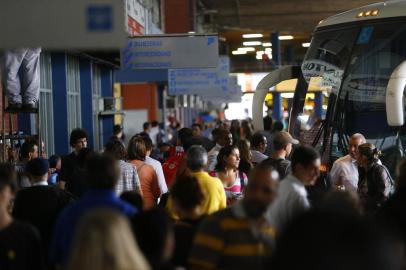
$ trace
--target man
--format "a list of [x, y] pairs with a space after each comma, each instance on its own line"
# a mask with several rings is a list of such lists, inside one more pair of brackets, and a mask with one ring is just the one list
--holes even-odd
[[332, 183], [339, 189], [344, 189], [348, 191], [356, 193], [358, 186], [358, 166], [356, 161], [356, 157], [358, 146], [366, 142], [365, 138], [361, 133], [357, 133], [352, 135], [349, 142], [348, 152], [349, 154], [336, 160], [333, 165], [330, 174]]
[[192, 269], [268, 269], [267, 261], [274, 247], [274, 230], [270, 222], [269, 218], [265, 215], [275, 197], [278, 184], [278, 177], [277, 172], [267, 165], [261, 164], [254, 169], [250, 176], [250, 180], [245, 190], [245, 197], [227, 209], [218, 212], [206, 218], [201, 225], [195, 237], [194, 244], [190, 255], [189, 262]]
[[265, 136], [259, 132], [257, 132], [252, 136], [251, 141], [251, 146], [252, 162], [255, 166], [268, 158], [264, 153], [267, 147], [267, 141]]
[[153, 168], [156, 174], [158, 179], [158, 183], [161, 194], [164, 194], [168, 192], [168, 189], [163, 171], [162, 166], [160, 162], [150, 157], [152, 151], [153, 145], [152, 140], [148, 137], [144, 136], [141, 138], [143, 138], [146, 148], [146, 152], [145, 163], [151, 165]]
[[89, 189], [82, 199], [77, 202], [63, 211], [60, 216], [55, 227], [53, 241], [52, 240], [50, 259], [53, 265], [60, 266], [65, 266], [69, 255], [69, 252], [78, 222], [83, 215], [93, 209], [102, 208], [111, 208], [131, 218], [136, 213], [136, 209], [129, 204], [119, 199], [114, 191], [114, 189], [119, 177], [119, 168], [118, 164], [113, 157], [106, 155], [94, 154], [88, 161], [86, 165], [87, 180]]
[[151, 124], [148, 122], [144, 122], [143, 125], [143, 132], [148, 134], [148, 136], [151, 130]]
[[39, 154], [38, 153], [38, 144], [35, 140], [31, 139], [29, 139], [23, 143], [20, 150], [21, 160], [16, 166], [17, 178], [17, 183], [20, 188], [25, 188], [31, 186], [30, 182], [29, 177], [26, 172], [26, 165], [29, 161], [33, 159], [38, 158]]
[[195, 123], [193, 124], [192, 125], [192, 129], [193, 137], [196, 141], [201, 142], [198, 144], [200, 144], [208, 151], [209, 151], [215, 146], [213, 142], [209, 139], [208, 138], [203, 136], [203, 129], [201, 124]]
[[117, 140], [123, 144], [124, 146], [124, 137], [123, 128], [119, 125], [114, 125], [113, 128], [113, 133], [112, 137], [110, 137], [109, 141], [113, 140]]
[[211, 172], [212, 170], [213, 172], [217, 163], [217, 157], [221, 148], [225, 146], [230, 145], [233, 143], [232, 134], [226, 129], [220, 128], [216, 131], [212, 131], [215, 135], [215, 139], [216, 145], [209, 151], [208, 156], [208, 164], [207, 171]]
[[71, 194], [55, 186], [48, 186], [47, 180], [49, 165], [47, 160], [42, 158], [35, 158], [27, 163], [26, 170], [30, 177], [32, 184], [32, 186], [18, 192], [14, 204], [13, 215], [16, 219], [30, 223], [36, 227], [40, 232], [44, 247], [44, 251], [48, 251], [49, 246], [52, 234], [57, 218], [62, 210], [70, 203], [73, 202], [73, 198]]
[[263, 129], [262, 133], [266, 138], [268, 143], [267, 147], [265, 151], [265, 155], [270, 156], [271, 152], [272, 133], [272, 126], [273, 120], [271, 116], [269, 115], [268, 115], [263, 118], [264, 131]]
[[63, 189], [65, 189], [65, 186], [70, 182], [74, 181], [73, 177], [79, 166], [79, 160], [78, 155], [81, 150], [87, 147], [87, 134], [85, 130], [80, 128], [77, 128], [71, 131], [70, 138], [70, 145], [73, 149], [72, 153], [62, 158], [61, 166], [61, 170], [57, 180], [58, 185]]
[[280, 180], [284, 179], [290, 172], [291, 170], [290, 166], [291, 162], [285, 158], [289, 156], [292, 150], [292, 145], [300, 142], [293, 138], [288, 132], [284, 131], [279, 131], [281, 132], [276, 133], [273, 139], [273, 151], [270, 158], [269, 158], [262, 162], [268, 164], [274, 167], [279, 174]]
[[155, 146], [156, 148], [157, 144], [158, 134], [160, 134], [160, 132], [159, 123], [156, 121], [152, 121], [151, 124], [151, 128], [149, 132], [149, 136], [151, 139], [154, 147]]
[[277, 228], [279, 230], [283, 229], [292, 219], [310, 208], [310, 204], [307, 196], [307, 192], [305, 186], [310, 185], [314, 185], [320, 173], [319, 169], [320, 165], [320, 157], [317, 151], [310, 147], [304, 146], [299, 146], [293, 153], [291, 163], [292, 173], [285, 178], [280, 184], [278, 191], [278, 195], [269, 213], [273, 223]]

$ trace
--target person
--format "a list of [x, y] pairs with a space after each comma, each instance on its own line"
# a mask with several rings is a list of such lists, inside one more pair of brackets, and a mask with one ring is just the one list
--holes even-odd
[[161, 163], [151, 157], [151, 153], [153, 148], [153, 144], [151, 139], [148, 137], [144, 136], [141, 138], [143, 138], [146, 148], [146, 150], [145, 163], [153, 167], [154, 170], [156, 174], [160, 191], [161, 194], [164, 194], [168, 192], [168, 189], [163, 171]]
[[145, 133], [149, 135], [149, 134], [151, 130], [151, 124], [148, 122], [144, 122], [143, 125], [143, 133]]
[[241, 123], [240, 139], [249, 140], [251, 140], [253, 131], [252, 127], [249, 121], [245, 120], [244, 119]]
[[143, 207], [143, 203], [142, 196], [139, 192], [135, 191], [125, 191], [120, 194], [120, 199], [130, 204], [140, 212], [142, 211]]
[[[231, 121], [230, 128], [230, 133], [232, 134], [232, 138], [234, 142], [238, 142], [240, 140], [241, 134], [241, 128], [240, 121], [238, 119], [234, 119]], [[214, 137], [213, 135], [213, 139], [215, 139]]]
[[250, 142], [246, 140], [241, 140], [237, 142], [237, 144], [240, 154], [240, 162], [238, 170], [244, 173], [245, 173], [248, 177], [253, 167], [252, 160], [252, 155], [250, 151]]
[[139, 136], [133, 136], [129, 142], [128, 147], [128, 157], [129, 161], [137, 170], [138, 175], [140, 179], [141, 188], [143, 196], [143, 200], [144, 210], [152, 208], [157, 205], [157, 201], [161, 195], [157, 175], [153, 167], [145, 162], [147, 152], [145, 143], [143, 138]]
[[173, 269], [172, 265], [169, 263], [172, 256], [174, 247], [174, 239], [172, 223], [168, 215], [164, 210], [157, 208], [140, 213], [132, 219], [132, 226], [138, 245], [151, 266], [152, 269], [157, 270]]
[[359, 145], [366, 143], [365, 137], [361, 133], [357, 133], [352, 135], [349, 141], [348, 151], [348, 155], [344, 156], [340, 158], [335, 161], [330, 172], [331, 182], [336, 188], [346, 190], [357, 194], [358, 182], [358, 165], [356, 161], [356, 157]]
[[262, 134], [259, 131], [252, 136], [250, 143], [251, 141], [251, 146], [252, 162], [255, 166], [268, 158], [268, 156], [264, 155], [267, 145], [266, 137]]
[[273, 143], [273, 150], [271, 156], [267, 159], [262, 162], [268, 163], [274, 167], [278, 171], [280, 179], [283, 179], [290, 173], [291, 169], [290, 167], [291, 163], [287, 158], [290, 154], [292, 150], [292, 145], [295, 144], [295, 145], [299, 144], [299, 141], [293, 138], [288, 132], [284, 131], [280, 131], [274, 135], [272, 145]]
[[49, 171], [48, 184], [51, 185], [55, 185], [57, 182], [57, 178], [61, 168], [61, 157], [57, 155], [52, 155], [49, 159]]
[[36, 109], [40, 90], [40, 63], [39, 63], [41, 48], [18, 48], [4, 51], [2, 64], [0, 68], [3, 72], [3, 82], [8, 100], [8, 109]]
[[113, 128], [113, 133], [112, 137], [110, 137], [109, 141], [114, 140], [116, 140], [120, 142], [124, 145], [124, 140], [125, 138], [122, 126], [120, 125], [114, 125]]
[[158, 144], [159, 143], [163, 141], [158, 142], [158, 136], [160, 133], [161, 132], [158, 121], [152, 121], [151, 124], [151, 128], [149, 134], [149, 136], [151, 139], [154, 147], [156, 147]]
[[193, 125], [192, 123], [192, 128], [193, 138], [194, 138], [201, 142], [201, 145], [208, 151], [209, 151], [214, 147], [214, 143], [209, 139], [206, 137], [202, 136], [203, 129], [202, 125], [198, 123], [194, 123]]
[[26, 165], [29, 161], [33, 159], [38, 158], [39, 154], [38, 153], [38, 144], [35, 140], [31, 139], [29, 139], [23, 143], [20, 150], [21, 160], [17, 165], [16, 163], [15, 169], [17, 173], [17, 181], [19, 188], [25, 188], [31, 186], [30, 180], [28, 175], [26, 172]]
[[292, 172], [279, 184], [278, 195], [268, 214], [269, 214], [272, 221], [278, 230], [282, 229], [295, 217], [310, 209], [310, 203], [307, 197], [307, 192], [305, 186], [310, 185], [314, 185], [320, 173], [319, 169], [320, 165], [320, 157], [317, 151], [310, 147], [306, 146], [298, 146], [292, 155], [291, 164]]
[[194, 242], [189, 259], [191, 269], [268, 269], [267, 261], [274, 247], [274, 243], [275, 231], [266, 215], [267, 211], [275, 197], [278, 184], [278, 179], [277, 172], [272, 167], [261, 164], [254, 169], [250, 176], [250, 179], [247, 185], [244, 198], [230, 207], [220, 211], [206, 218], [202, 223], [194, 239]]
[[264, 129], [262, 132], [262, 134], [266, 137], [268, 144], [264, 154], [268, 156], [272, 155], [271, 154], [271, 146], [272, 148], [271, 142], [273, 141], [272, 134], [272, 128], [273, 120], [271, 116], [272, 115], [267, 114], [263, 119], [263, 123]]
[[49, 166], [48, 164], [48, 160], [41, 158], [36, 158], [28, 162], [26, 169], [30, 177], [33, 186], [21, 190], [18, 192], [14, 202], [13, 215], [16, 219], [29, 223], [37, 228], [41, 235], [44, 251], [47, 252], [49, 247], [53, 231], [57, 218], [64, 208], [74, 201], [72, 194], [65, 191], [56, 186], [49, 186], [47, 180]]
[[15, 219], [10, 215], [10, 206], [17, 188], [15, 171], [12, 166], [2, 163], [4, 164], [0, 164], [0, 269], [44, 269], [44, 254], [39, 234], [37, 230], [30, 225]]
[[64, 189], [66, 185], [71, 181], [74, 181], [73, 176], [74, 172], [78, 169], [79, 165], [78, 156], [80, 150], [87, 147], [87, 134], [85, 130], [80, 128], [77, 128], [71, 131], [70, 138], [70, 145], [73, 149], [72, 153], [66, 156], [62, 157], [60, 174], [59, 174], [57, 179], [57, 183], [60, 187]]
[[120, 176], [117, 184], [115, 187], [115, 191], [117, 195], [119, 195], [124, 192], [129, 191], [135, 191], [142, 195], [140, 180], [138, 175], [137, 170], [132, 164], [125, 161], [126, 157], [126, 151], [123, 144], [117, 140], [110, 140], [105, 147], [105, 153], [109, 154], [117, 160], [119, 164], [120, 168]]
[[92, 150], [88, 148], [81, 148], [77, 155], [75, 167], [73, 167], [74, 171], [70, 173], [72, 174], [71, 180], [67, 182], [64, 189], [73, 194], [76, 198], [80, 198], [84, 195], [88, 188], [86, 178], [85, 165], [89, 158], [94, 154], [93, 150]]
[[111, 209], [96, 209], [83, 216], [74, 237], [74, 241], [71, 247], [68, 265], [66, 269], [71, 270], [87, 270], [91, 269], [106, 270], [120, 270], [124, 269], [133, 270], [149, 270], [150, 268], [147, 261], [140, 250], [135, 240], [128, 220], [118, 212]]
[[129, 204], [119, 199], [114, 191], [116, 185], [119, 177], [119, 166], [113, 157], [108, 155], [94, 154], [90, 158], [86, 164], [86, 179], [88, 183], [89, 189], [83, 197], [78, 201], [64, 210], [59, 217], [56, 224], [50, 250], [50, 261], [53, 266], [66, 266], [66, 264], [73, 237], [79, 220], [84, 214], [93, 209], [102, 208], [112, 208], [129, 217], [135, 215], [137, 210]]
[[205, 216], [202, 212], [201, 207], [205, 198], [203, 191], [198, 181], [195, 177], [187, 176], [182, 176], [177, 179], [171, 189], [170, 194], [172, 199], [174, 212], [180, 219], [175, 220], [174, 227], [175, 247], [172, 259], [172, 264], [176, 267], [180, 267], [187, 268], [187, 259], [192, 246], [194, 237], [199, 225], [200, 225]]
[[239, 199], [241, 199], [244, 191], [244, 189], [247, 184], [248, 180], [246, 175], [238, 170], [239, 165], [240, 161], [240, 155], [239, 150], [237, 146], [226, 146], [221, 149], [217, 158], [217, 163], [215, 169], [210, 175], [219, 178], [222, 182], [226, 193], [227, 201], [227, 205], [231, 205]]
[[217, 162], [217, 156], [221, 148], [228, 145], [232, 145], [233, 143], [232, 135], [228, 130], [224, 129], [220, 129], [215, 132], [216, 136], [215, 135], [216, 140], [216, 144], [208, 153], [208, 164], [207, 171], [211, 172], [212, 171], [214, 170]]
[[389, 172], [385, 166], [381, 164], [379, 157], [381, 153], [373, 144], [365, 143], [358, 146], [357, 158], [357, 162], [360, 166], [358, 188], [358, 193], [366, 211], [372, 213], [376, 211], [390, 196], [393, 188], [394, 182]]

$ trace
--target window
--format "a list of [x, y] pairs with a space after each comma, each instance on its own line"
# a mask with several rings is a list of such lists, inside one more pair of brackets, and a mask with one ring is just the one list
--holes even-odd
[[70, 132], [74, 129], [82, 126], [81, 121], [81, 113], [80, 90], [80, 71], [79, 60], [71, 56], [68, 56], [67, 61], [67, 106], [68, 116], [67, 114], [68, 120], [68, 132]]
[[100, 118], [99, 117], [99, 113], [100, 111], [99, 106], [101, 98], [101, 72], [100, 68], [96, 65], [93, 65], [92, 84], [92, 105], [93, 133], [94, 149], [97, 151], [102, 150], [103, 147], [102, 142], [103, 142], [102, 137], [102, 123]]
[[50, 54], [46, 53], [42, 53], [40, 57], [40, 104], [39, 108], [40, 126], [40, 131], [41, 139], [45, 145], [45, 152], [49, 156], [55, 153], [54, 142], [54, 124], [53, 113], [53, 109], [52, 86], [52, 79], [51, 58]]

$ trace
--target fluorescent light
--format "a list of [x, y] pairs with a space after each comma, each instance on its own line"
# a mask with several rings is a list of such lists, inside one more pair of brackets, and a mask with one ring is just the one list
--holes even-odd
[[258, 41], [246, 41], [248, 42], [243, 42], [243, 45], [246, 46], [258, 46], [262, 44], [262, 42]]
[[255, 51], [255, 48], [253, 47], [242, 47], [237, 49], [239, 50], [237, 51], [245, 51], [246, 52], [251, 51]]
[[262, 54], [266, 52], [263, 51], [258, 51], [255, 53], [259, 54], [263, 55]]
[[261, 55], [257, 54], [256, 57], [257, 60], [262, 60], [262, 53]]
[[291, 40], [295, 38], [291, 35], [281, 35], [283, 36], [279, 36], [279, 40]]
[[232, 54], [235, 55], [243, 55], [247, 53], [246, 51], [236, 50], [238, 51], [232, 51]]
[[193, 31], [189, 31], [188, 34], [195, 34], [195, 32]]
[[268, 42], [262, 43], [262, 46], [265, 47], [271, 47], [272, 45], [272, 43]]
[[290, 93], [282, 93], [281, 96], [283, 98], [293, 98], [294, 97], [294, 93], [292, 92], [288, 92]]
[[263, 36], [263, 34], [243, 34], [242, 37], [245, 38], [262, 38]]
[[266, 48], [265, 51], [265, 53], [272, 53], [272, 48]]
[[302, 47], [308, 48], [309, 46], [310, 48], [310, 42], [306, 43], [302, 43]]

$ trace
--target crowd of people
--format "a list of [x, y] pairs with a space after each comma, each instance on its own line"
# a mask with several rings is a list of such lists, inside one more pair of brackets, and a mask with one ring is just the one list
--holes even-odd
[[[323, 166], [321, 157], [313, 147], [301, 144], [283, 128], [283, 124], [268, 117], [264, 121], [265, 131], [254, 132], [250, 120], [220, 122], [211, 130], [196, 122], [190, 127], [176, 128], [172, 138], [168, 138], [157, 122], [145, 123], [141, 132], [132, 136], [126, 145], [123, 139], [123, 131], [118, 125], [114, 129], [114, 133], [101, 153], [88, 148], [86, 131], [80, 128], [72, 130], [70, 137], [71, 153], [64, 156], [38, 157], [38, 141], [28, 139], [21, 147], [21, 160], [16, 164], [0, 164], [0, 269], [98, 269], [102, 270], [157, 269], [304, 269], [403, 269], [406, 265], [406, 160], [400, 161], [396, 182], [379, 158], [382, 153], [359, 133], [351, 135], [347, 155], [336, 160], [327, 172], [319, 170]], [[326, 184], [317, 190], [318, 200], [313, 199], [314, 187], [321, 182]]]

